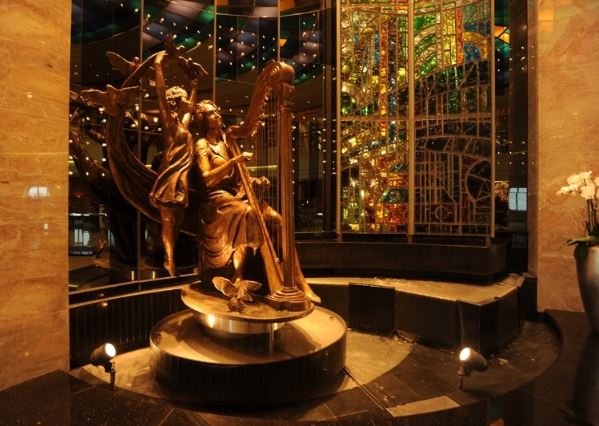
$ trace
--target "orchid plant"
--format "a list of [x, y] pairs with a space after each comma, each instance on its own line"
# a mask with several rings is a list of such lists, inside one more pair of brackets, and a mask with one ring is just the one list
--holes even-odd
[[567, 185], [560, 188], [557, 194], [562, 195], [566, 194], [575, 196], [579, 195], [586, 201], [585, 218], [583, 222], [585, 230], [586, 236], [566, 240], [565, 245], [577, 245], [574, 253], [575, 259], [585, 259], [587, 255], [589, 246], [599, 245], [598, 207], [599, 195], [599, 178], [592, 179], [592, 171], [587, 171], [572, 175], [567, 178]]

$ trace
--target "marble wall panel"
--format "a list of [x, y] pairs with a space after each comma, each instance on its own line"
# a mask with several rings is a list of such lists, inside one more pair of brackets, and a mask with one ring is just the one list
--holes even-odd
[[[0, 154], [28, 153], [32, 154], [47, 153], [61, 153], [69, 146], [65, 145], [64, 134], [68, 139], [68, 107], [64, 107], [62, 119], [54, 118], [44, 118], [31, 113], [26, 113], [19, 111], [8, 110], [0, 108], [2, 116], [2, 124], [0, 124]], [[68, 153], [64, 153], [67, 157], [64, 157], [68, 160]], [[63, 161], [65, 168], [67, 161]]]
[[536, 208], [538, 205], [538, 176], [537, 172], [538, 156], [538, 83], [537, 79], [538, 59], [537, 49], [538, 45], [538, 17], [537, 0], [527, 0], [527, 24], [528, 38], [527, 43], [528, 65], [528, 144], [528, 169], [527, 173], [528, 185], [528, 212], [527, 216], [528, 224], [528, 260], [529, 272], [536, 276], [538, 259], [536, 250], [537, 244], [538, 213]]
[[68, 347], [68, 335], [60, 325], [68, 323], [68, 313], [65, 309], [57, 312], [47, 313], [29, 317], [23, 317], [16, 323], [0, 322], [0, 362], [2, 366], [2, 373], [0, 377], [0, 390], [56, 369], [67, 369], [64, 359], [65, 353], [64, 347]]
[[[54, 52], [60, 55], [64, 55], [66, 45], [66, 63], [70, 62], [68, 57], [70, 39], [71, 1], [62, 0], [51, 1], [35, 0], [19, 0], [18, 2], [9, 0], [0, 0], [0, 25], [3, 30], [0, 34], [0, 45], [6, 45], [14, 53], [22, 54], [28, 48], [35, 49], [40, 57], [50, 51]], [[66, 39], [69, 43], [65, 44]]]
[[3, 62], [3, 71], [0, 75], [0, 203], [0, 305], [0, 363], [2, 370], [0, 390], [58, 368], [68, 368], [68, 212], [68, 107], [70, 20], [70, 0], [49, 1], [36, 0], [13, 2], [0, 0], [0, 56]]
[[3, 30], [0, 34], [0, 56], [3, 62], [3, 71], [0, 75], [0, 85], [2, 92], [0, 99], [0, 108], [32, 114], [37, 116], [64, 119], [65, 104], [55, 95], [69, 89], [69, 44], [65, 44], [65, 40], [70, 40], [70, 2], [63, 0], [52, 2], [44, 2], [36, 0], [25, 0], [18, 2], [0, 2], [0, 26]]
[[595, 176], [599, 176], [599, 145], [598, 141], [599, 127], [597, 101], [599, 94], [599, 3], [590, 1], [573, 2], [568, 0], [537, 0], [536, 5], [536, 21], [528, 31], [536, 31], [537, 40], [532, 52], [537, 54], [535, 71], [532, 82], [538, 91], [538, 103], [532, 107], [538, 118], [538, 126], [531, 128], [536, 131], [536, 163], [531, 165], [534, 176], [529, 183], [535, 196], [532, 200], [535, 211], [531, 217], [531, 232], [536, 233], [536, 237], [531, 248], [534, 252], [531, 268], [537, 274], [539, 285], [539, 310], [550, 308], [557, 309], [582, 310], [577, 287], [575, 265], [571, 248], [561, 246], [566, 239], [584, 235], [581, 225], [583, 219], [584, 199], [555, 195], [569, 175], [585, 170], [593, 170]]
[[11, 46], [4, 44], [0, 36], [0, 55], [3, 59], [3, 65], [7, 70], [0, 75], [0, 84], [2, 88], [2, 95], [0, 99], [0, 108], [29, 114], [45, 118], [50, 117], [58, 119], [65, 119], [64, 112], [65, 105], [54, 95], [59, 92], [63, 93], [69, 89], [69, 75], [59, 74], [60, 70], [68, 69], [69, 59], [65, 52], [44, 51], [42, 55], [37, 55], [40, 45], [23, 46], [17, 55]]

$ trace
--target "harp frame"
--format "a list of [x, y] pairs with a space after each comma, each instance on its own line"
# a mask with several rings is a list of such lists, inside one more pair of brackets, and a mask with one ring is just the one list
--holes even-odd
[[278, 142], [278, 152], [279, 162], [278, 173], [280, 212], [282, 218], [281, 235], [281, 260], [277, 255], [269, 232], [261, 212], [261, 207], [251, 183], [251, 176], [245, 163], [237, 163], [239, 174], [250, 205], [257, 213], [259, 225], [265, 241], [259, 249], [263, 259], [266, 277], [270, 293], [264, 301], [278, 309], [286, 309], [291, 311], [306, 310], [312, 307], [311, 300], [295, 285], [298, 274], [299, 262], [296, 263], [295, 234], [295, 223], [293, 203], [293, 178], [292, 164], [293, 160], [292, 137], [292, 112], [295, 89], [293, 82], [295, 77], [294, 69], [283, 62], [273, 61], [260, 73], [253, 92], [245, 119], [240, 125], [230, 126], [227, 130], [227, 146], [234, 155], [239, 155], [241, 151], [238, 145], [239, 140], [249, 138], [255, 135], [262, 122], [262, 110], [272, 95], [277, 100], [276, 109], [276, 124], [275, 137]]

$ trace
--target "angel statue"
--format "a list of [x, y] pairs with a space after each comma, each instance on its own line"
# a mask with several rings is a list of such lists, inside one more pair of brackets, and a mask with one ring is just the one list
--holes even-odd
[[[229, 309], [239, 311], [243, 309], [244, 303], [253, 300], [250, 293], [260, 288], [260, 283], [248, 278], [248, 263], [257, 264], [260, 258], [256, 253], [266, 238], [260, 227], [265, 221], [279, 226], [282, 218], [273, 208], [265, 204], [251, 206], [248, 202], [248, 188], [241, 183], [242, 164], [251, 159], [252, 154], [231, 146], [226, 139], [227, 130], [224, 126], [219, 108], [211, 101], [206, 100], [196, 103], [199, 77], [205, 73], [201, 66], [181, 56], [182, 50], [174, 47], [172, 37], [167, 37], [166, 50], [153, 55], [140, 64], [139, 61], [128, 62], [112, 53], [108, 56], [113, 65], [129, 75], [119, 89], [108, 85], [106, 91], [92, 90], [82, 91], [81, 96], [90, 102], [103, 105], [109, 117], [106, 128], [109, 162], [114, 180], [125, 199], [147, 216], [162, 223], [161, 237], [164, 247], [164, 266], [171, 276], [177, 276], [175, 260], [175, 242], [180, 231], [196, 236], [201, 249], [200, 268], [203, 282], [210, 281], [219, 290], [230, 298]], [[135, 95], [139, 95], [139, 89], [132, 86], [153, 66], [156, 93], [163, 132], [163, 154], [158, 172], [149, 169], [135, 157], [124, 140], [123, 121], [129, 100]], [[178, 86], [167, 88], [163, 66], [176, 65], [189, 78], [191, 93]], [[311, 289], [302, 274], [297, 256], [294, 252], [295, 287], [312, 301], [317, 303], [321, 300]], [[269, 186], [270, 182], [263, 177], [251, 180], [251, 185], [257, 188]]]
[[177, 85], [166, 89], [163, 67], [163, 60], [172, 61], [177, 60], [179, 50], [171, 48], [168, 52], [160, 52], [154, 60], [155, 76], [155, 83], [160, 115], [164, 136], [162, 159], [156, 180], [149, 195], [150, 203], [159, 210], [162, 226], [161, 237], [165, 252], [164, 266], [171, 276], [177, 276], [174, 254], [176, 242], [183, 218], [184, 209], [188, 206], [189, 190], [189, 180], [188, 175], [193, 161], [192, 154], [193, 137], [189, 129], [193, 106], [196, 100], [198, 79], [201, 69], [183, 63], [190, 78], [192, 90], [188, 99], [186, 91]]

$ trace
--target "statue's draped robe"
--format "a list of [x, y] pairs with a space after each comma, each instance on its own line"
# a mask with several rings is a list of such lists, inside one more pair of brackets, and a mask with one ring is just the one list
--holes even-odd
[[193, 162], [191, 134], [180, 125], [172, 142], [166, 145], [158, 175], [149, 196], [150, 202], [156, 207], [160, 206], [173, 207], [187, 207], [189, 198], [189, 189], [188, 174]]
[[[201, 219], [201, 230], [204, 260], [204, 266], [208, 268], [220, 268], [227, 265], [235, 249], [246, 247], [258, 248], [263, 242], [263, 237], [258, 224], [256, 214], [246, 201], [245, 194], [241, 188], [239, 179], [235, 167], [226, 178], [221, 180], [215, 187], [209, 188], [202, 184]], [[208, 144], [202, 149], [196, 151], [196, 155], [207, 157], [212, 169], [228, 161], [230, 157], [223, 142], [216, 145]]]

